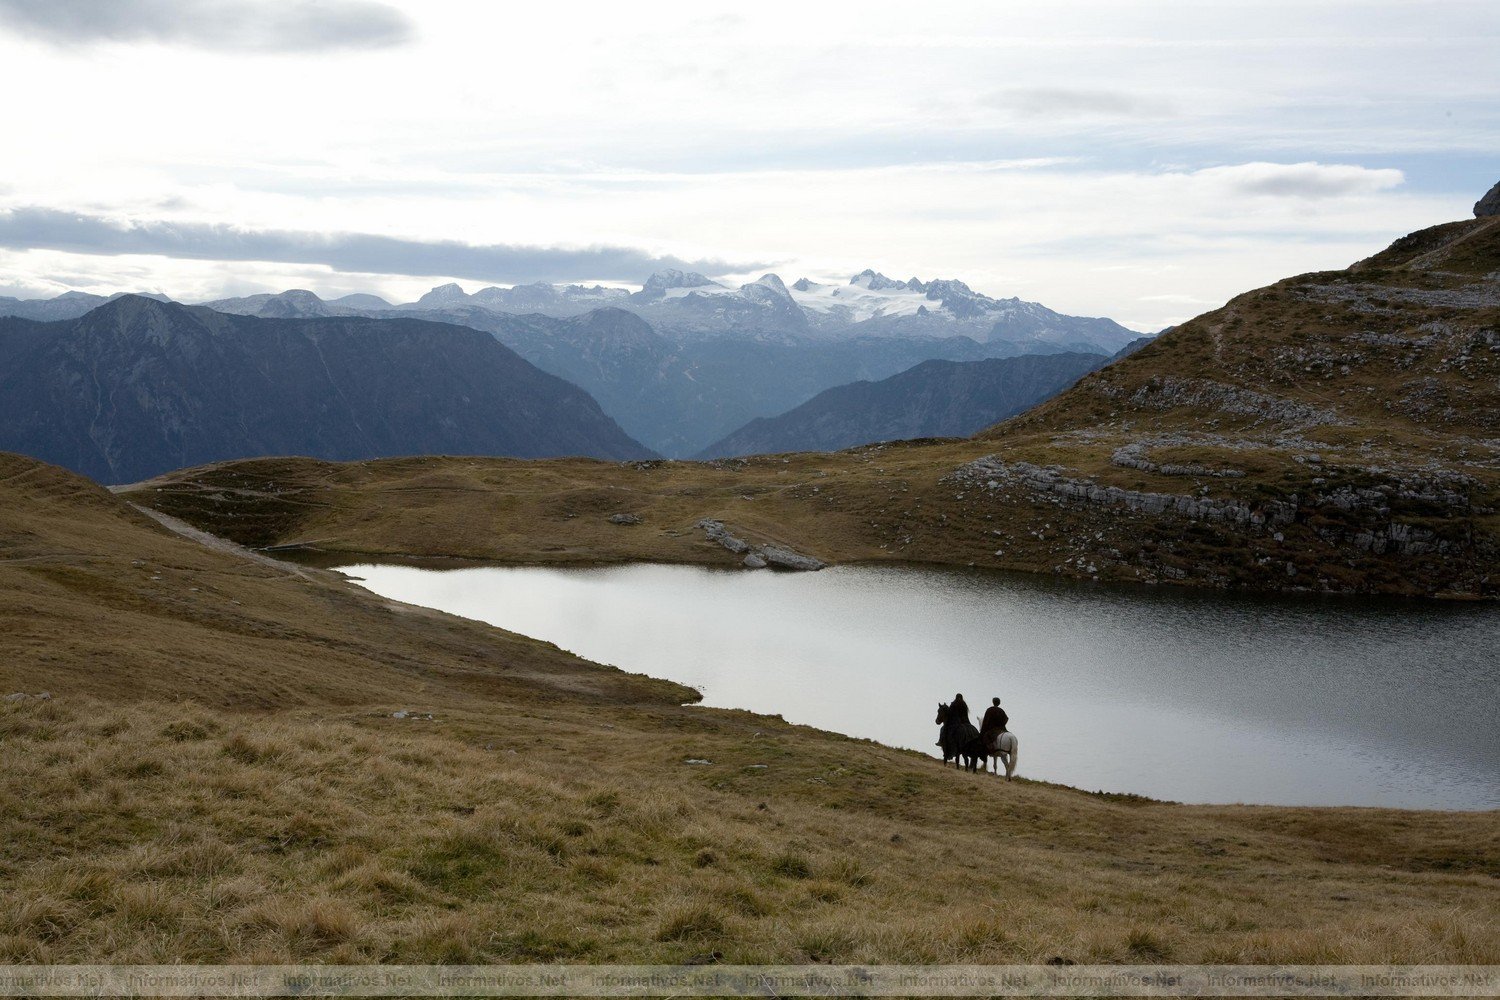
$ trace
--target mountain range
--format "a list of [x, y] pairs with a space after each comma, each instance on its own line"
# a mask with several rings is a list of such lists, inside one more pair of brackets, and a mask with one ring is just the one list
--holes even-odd
[[[690, 457], [753, 420], [778, 416], [831, 388], [863, 380], [882, 380], [928, 360], [972, 361], [1029, 354], [1082, 353], [1109, 356], [1139, 335], [1110, 320], [1062, 315], [1036, 303], [984, 296], [958, 280], [894, 280], [868, 269], [837, 285], [801, 279], [788, 286], [774, 273], [734, 288], [693, 272], [666, 270], [651, 275], [637, 291], [603, 286], [537, 284], [482, 288], [470, 294], [457, 284], [439, 285], [412, 303], [394, 304], [374, 295], [354, 294], [327, 300], [303, 288], [202, 303], [216, 312], [270, 319], [411, 317], [483, 330], [544, 371], [569, 380], [592, 394], [632, 438], [669, 457]], [[71, 292], [51, 300], [0, 300], [0, 313], [52, 320], [75, 318], [115, 298]]]
[[966, 437], [1055, 395], [1111, 359], [1095, 354], [1064, 353], [962, 362], [931, 360], [877, 382], [861, 381], [828, 389], [793, 409], [776, 417], [756, 419], [705, 449], [698, 457], [703, 459], [803, 451], [835, 451], [868, 443], [930, 437]]
[[775, 273], [738, 286], [725, 285], [699, 273], [670, 269], [652, 274], [637, 292], [615, 287], [535, 283], [506, 288], [490, 286], [471, 293], [452, 283], [433, 288], [414, 302], [392, 305], [367, 294], [326, 301], [305, 290], [205, 302], [208, 307], [225, 312], [272, 317], [344, 315], [356, 312], [476, 309], [497, 313], [568, 318], [609, 306], [637, 314], [667, 339], [685, 341], [725, 336], [801, 340], [835, 340], [879, 337], [935, 339], [963, 336], [984, 344], [1005, 345], [996, 355], [1074, 350], [1111, 354], [1139, 335], [1109, 319], [1067, 316], [1020, 298], [994, 299], [957, 280], [893, 280], [868, 268], [842, 284], [818, 283], [803, 277], [789, 286]]
[[0, 319], [0, 448], [23, 452], [111, 483], [137, 481], [181, 466], [256, 455], [299, 455], [343, 459], [422, 454], [476, 454], [527, 457], [573, 455], [615, 459], [652, 458], [654, 453], [628, 436], [584, 390], [536, 368], [485, 333], [415, 318], [264, 319], [232, 315], [135, 296], [121, 296], [73, 320], [44, 323], [15, 318]]
[[927, 360], [970, 361], [1027, 354], [1075, 352], [1109, 356], [1139, 336], [1112, 321], [1065, 316], [1034, 303], [988, 298], [955, 281], [894, 281], [867, 269], [843, 285], [822, 285], [803, 279], [788, 287], [774, 274], [732, 289], [697, 273], [669, 270], [652, 275], [637, 292], [599, 286], [534, 284], [466, 292], [456, 283], [437, 287], [414, 302], [392, 307], [365, 295], [326, 301], [304, 290], [206, 303], [215, 310], [261, 316], [408, 315], [485, 330], [543, 370], [570, 380], [590, 392], [629, 434], [666, 456], [689, 457], [757, 418], [778, 416], [827, 389], [861, 380], [882, 380]]

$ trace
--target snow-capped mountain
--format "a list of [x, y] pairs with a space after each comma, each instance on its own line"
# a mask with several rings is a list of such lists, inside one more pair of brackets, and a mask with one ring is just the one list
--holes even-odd
[[[976, 292], [959, 279], [893, 279], [868, 268], [843, 283], [823, 283], [803, 277], [789, 286], [775, 273], [735, 287], [699, 273], [671, 269], [652, 274], [637, 291], [599, 285], [531, 283], [512, 287], [487, 286], [471, 293], [455, 282], [435, 287], [414, 302], [393, 305], [373, 295], [357, 294], [327, 301], [302, 288], [202, 303], [218, 311], [267, 318], [327, 317], [377, 314], [392, 310], [431, 314], [443, 311], [487, 310], [495, 313], [569, 318], [610, 306], [634, 312], [666, 338], [680, 342], [727, 336], [781, 342], [887, 338], [943, 339], [961, 337], [1007, 349], [1000, 353], [1041, 353], [1075, 350], [1112, 354], [1138, 336], [1110, 319], [1068, 316], [1020, 298], [998, 299]], [[71, 293], [49, 300], [0, 300], [0, 313], [40, 319], [72, 318], [106, 301], [103, 297]]]
[[601, 286], [531, 284], [507, 289], [490, 286], [468, 295], [458, 284], [442, 285], [401, 309], [426, 310], [477, 307], [505, 313], [536, 313], [563, 318], [610, 306], [633, 311], [666, 337], [681, 341], [726, 335], [778, 340], [799, 339], [837, 340], [868, 337], [929, 338], [968, 337], [981, 343], [1009, 344], [1018, 352], [1078, 350], [1113, 353], [1138, 335], [1108, 319], [1068, 316], [1020, 298], [997, 299], [974, 291], [964, 282], [951, 279], [892, 279], [868, 268], [839, 285], [802, 278], [790, 286], [774, 273], [735, 287], [700, 274], [672, 269], [653, 274], [637, 292]]
[[801, 308], [824, 317], [835, 318], [848, 323], [856, 323], [879, 317], [917, 315], [929, 311], [925, 284], [916, 278], [905, 281], [894, 281], [876, 272], [867, 269], [849, 280], [847, 284], [825, 284], [802, 278], [791, 286], [790, 294]]
[[472, 306], [498, 311], [568, 317], [609, 305], [635, 312], [666, 337], [681, 341], [728, 335], [756, 338], [837, 340], [868, 337], [929, 338], [968, 337], [981, 343], [1009, 344], [1018, 352], [1080, 350], [1113, 353], [1138, 335], [1109, 319], [1067, 316], [1020, 298], [997, 299], [974, 291], [965, 282], [949, 279], [892, 279], [868, 268], [839, 285], [802, 278], [789, 286], [775, 273], [735, 287], [700, 274], [673, 269], [654, 273], [637, 292], [599, 286], [533, 284], [507, 289], [489, 287], [468, 295], [457, 285], [440, 286], [404, 308], [426, 310]]

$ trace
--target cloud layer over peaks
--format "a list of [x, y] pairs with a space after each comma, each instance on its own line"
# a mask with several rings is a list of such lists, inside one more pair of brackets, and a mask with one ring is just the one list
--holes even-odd
[[374, 0], [103, 0], [0, 0], [0, 27], [61, 46], [107, 42], [149, 42], [216, 50], [270, 53], [382, 48], [404, 44], [414, 37], [414, 25], [402, 11]]
[[477, 245], [447, 240], [419, 240], [364, 233], [253, 229], [198, 222], [158, 221], [122, 221], [40, 207], [22, 207], [0, 212], [0, 246], [19, 249], [43, 249], [102, 255], [149, 254], [189, 260], [254, 261], [321, 265], [339, 271], [415, 276], [441, 276], [507, 284], [588, 280], [639, 282], [655, 270], [674, 268], [717, 275], [769, 267], [765, 262], [732, 263], [720, 260], [686, 260], [673, 256], [656, 256], [638, 248], [607, 246], [573, 248], [504, 244]]

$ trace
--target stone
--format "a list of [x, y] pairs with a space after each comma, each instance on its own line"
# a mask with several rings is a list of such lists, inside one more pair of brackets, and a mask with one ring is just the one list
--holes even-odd
[[625, 513], [618, 513], [611, 515], [608, 519], [611, 524], [626, 526], [637, 525], [641, 524], [643, 519], [636, 515]]
[[750, 551], [750, 545], [741, 539], [731, 534], [722, 522], [714, 519], [701, 519], [696, 526], [704, 531], [709, 541], [718, 543], [735, 554], [742, 554]]
[[1500, 182], [1497, 182], [1474, 206], [1474, 215], [1479, 218], [1500, 216]]
[[757, 569], [766, 568], [768, 564], [762, 556], [755, 552], [751, 552], [744, 557], [743, 564], [746, 568], [753, 569]]
[[803, 571], [815, 571], [824, 568], [825, 564], [817, 559], [780, 546], [766, 545], [759, 548], [759, 554], [767, 563], [778, 568]]

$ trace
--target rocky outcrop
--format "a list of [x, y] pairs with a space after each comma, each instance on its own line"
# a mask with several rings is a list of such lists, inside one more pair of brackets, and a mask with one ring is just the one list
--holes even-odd
[[1477, 218], [1500, 216], [1500, 182], [1498, 182], [1474, 205], [1474, 213]]
[[712, 519], [701, 519], [696, 526], [704, 531], [709, 541], [719, 544], [731, 552], [737, 554], [743, 554], [749, 552], [751, 547], [748, 543], [729, 532], [723, 522]]
[[1131, 468], [1146, 472], [1169, 476], [1228, 478], [1243, 478], [1246, 474], [1241, 470], [1230, 468], [1212, 468], [1197, 464], [1168, 463], [1162, 464], [1151, 461], [1147, 456], [1146, 445], [1140, 442], [1134, 442], [1118, 449], [1112, 454], [1111, 463], [1119, 467]]
[[1129, 490], [1067, 476], [1057, 467], [1044, 468], [1025, 462], [1007, 462], [995, 456], [987, 456], [961, 466], [951, 478], [993, 490], [1009, 485], [1018, 485], [1035, 492], [1056, 495], [1066, 500], [1122, 507], [1148, 514], [1175, 514], [1192, 519], [1224, 522], [1247, 526], [1264, 527], [1289, 523], [1296, 517], [1296, 502], [1268, 501], [1252, 506], [1241, 502], [1203, 497]]
[[1105, 396], [1127, 402], [1136, 408], [1166, 411], [1179, 408], [1205, 409], [1228, 415], [1253, 418], [1256, 424], [1273, 423], [1304, 427], [1341, 424], [1345, 422], [1335, 412], [1283, 397], [1271, 395], [1207, 379], [1167, 375], [1153, 378], [1128, 395], [1118, 387], [1106, 386], [1099, 389]]
[[1151, 515], [1174, 515], [1193, 520], [1209, 521], [1282, 537], [1275, 529], [1305, 520], [1319, 538], [1328, 543], [1378, 555], [1420, 556], [1429, 555], [1449, 556], [1467, 550], [1469, 543], [1457, 537], [1446, 537], [1431, 528], [1399, 518], [1437, 515], [1445, 520], [1491, 514], [1493, 509], [1472, 503], [1469, 491], [1475, 484], [1470, 477], [1453, 473], [1397, 474], [1389, 470], [1361, 469], [1361, 473], [1389, 475], [1388, 481], [1365, 487], [1346, 486], [1254, 504], [1208, 497], [1128, 490], [1066, 475], [1060, 467], [1044, 467], [987, 456], [960, 467], [950, 479], [992, 491], [1016, 487], [1068, 501], [1115, 506]]
[[826, 563], [781, 545], [769, 544], [755, 546], [730, 532], [722, 522], [714, 519], [702, 519], [696, 525], [705, 532], [709, 541], [717, 543], [735, 555], [745, 555], [741, 565], [753, 569], [769, 567], [799, 571], [814, 571], [825, 568]]

